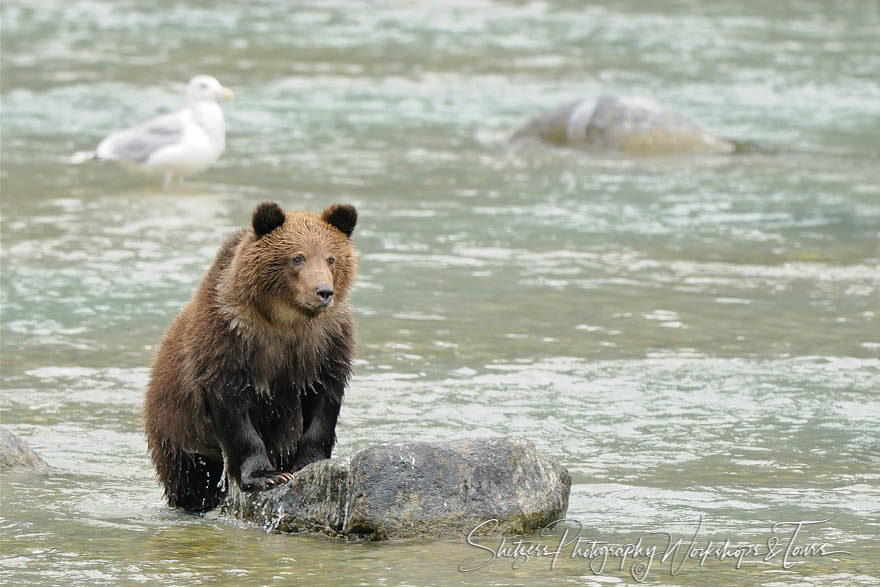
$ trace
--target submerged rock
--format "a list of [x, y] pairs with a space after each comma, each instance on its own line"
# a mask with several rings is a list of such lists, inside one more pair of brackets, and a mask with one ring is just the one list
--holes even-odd
[[0, 469], [6, 470], [13, 469], [45, 470], [49, 468], [47, 463], [22, 439], [17, 435], [4, 427], [0, 427]]
[[291, 482], [271, 490], [244, 494], [233, 485], [223, 507], [227, 514], [277, 532], [309, 532], [350, 539], [385, 540], [421, 537], [440, 538], [464, 538], [478, 525], [490, 519], [498, 519], [498, 527], [486, 526], [497, 534], [512, 535], [532, 533], [564, 517], [567, 508], [571, 479], [567, 470], [548, 458], [538, 454], [531, 441], [509, 437], [492, 439], [472, 439], [443, 443], [411, 443], [374, 446], [345, 457], [318, 461], [301, 470]]
[[696, 154], [703, 153], [729, 153], [734, 151], [735, 145], [731, 142], [709, 134], [695, 124], [674, 113], [667, 110], [651, 98], [608, 95], [595, 99], [583, 99], [559, 107], [533, 119], [515, 133], [511, 139], [537, 139], [550, 144], [631, 155]]

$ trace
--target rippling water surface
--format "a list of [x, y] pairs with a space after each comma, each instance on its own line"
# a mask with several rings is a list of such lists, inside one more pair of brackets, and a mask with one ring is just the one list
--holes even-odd
[[[359, 362], [337, 428], [340, 456], [375, 443], [516, 434], [530, 439], [572, 471], [569, 517], [581, 522], [586, 536], [621, 545], [658, 531], [688, 539], [703, 516], [700, 538], [765, 544], [775, 521], [828, 520], [803, 532], [802, 542], [824, 542], [851, 555], [803, 557], [789, 570], [779, 562], [691, 561], [673, 578], [669, 564], [654, 563], [647, 582], [694, 584], [875, 584], [880, 571], [880, 323], [880, 83], [880, 5], [873, 1], [821, 2], [598, 2], [255, 2], [244, 5], [5, 0], [2, 10], [2, 423], [29, 440], [54, 468], [50, 475], [2, 475], [2, 579], [9, 584], [233, 581], [389, 584], [631, 582], [629, 564], [592, 575], [588, 560], [533, 560], [517, 570], [505, 559], [467, 575], [456, 570], [465, 557], [486, 554], [458, 541], [350, 546], [316, 538], [268, 535], [215, 514], [197, 518], [166, 509], [146, 455], [140, 408], [151, 355], [166, 326], [190, 296], [226, 234], [247, 221], [256, 202], [273, 198], [289, 208], [316, 210], [339, 200], [358, 205], [361, 278], [353, 296], [359, 327]], [[507, 144], [506, 138], [532, 115], [576, 97], [609, 92], [647, 94], [748, 149], [732, 157], [627, 159]], [[69, 154], [93, 147], [108, 132], [179, 106], [186, 78], [208, 72], [236, 91], [237, 100], [227, 104], [228, 148], [218, 165], [173, 193], [116, 167], [68, 165]]]

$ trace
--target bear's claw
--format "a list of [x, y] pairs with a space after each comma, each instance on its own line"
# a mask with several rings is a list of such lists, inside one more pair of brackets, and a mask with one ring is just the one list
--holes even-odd
[[279, 486], [291, 481], [294, 477], [293, 472], [284, 472], [280, 473], [263, 471], [256, 475], [252, 475], [249, 479], [245, 480], [239, 485], [242, 490], [246, 492], [259, 491], [265, 490]]
[[265, 483], [267, 487], [273, 487], [277, 485], [282, 485], [290, 481], [294, 478], [294, 474], [287, 472], [282, 473], [270, 475], [265, 478]]

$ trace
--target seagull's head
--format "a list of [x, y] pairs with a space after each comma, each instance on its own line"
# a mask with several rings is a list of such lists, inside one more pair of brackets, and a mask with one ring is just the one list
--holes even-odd
[[206, 100], [214, 100], [218, 98], [232, 99], [234, 93], [229, 89], [221, 85], [217, 79], [211, 76], [205, 75], [200, 75], [190, 79], [187, 90], [187, 96], [188, 102], [193, 103]]

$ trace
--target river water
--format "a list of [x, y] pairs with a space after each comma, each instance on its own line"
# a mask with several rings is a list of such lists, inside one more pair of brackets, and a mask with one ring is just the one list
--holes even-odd
[[[558, 557], [498, 558], [461, 540], [347, 545], [318, 538], [271, 535], [213, 513], [200, 518], [166, 508], [146, 454], [141, 407], [150, 358], [164, 330], [194, 290], [227, 232], [247, 222], [255, 203], [271, 198], [292, 209], [319, 210], [334, 201], [357, 204], [361, 276], [353, 297], [359, 329], [359, 359], [337, 428], [339, 456], [376, 443], [505, 435], [525, 436], [569, 469], [573, 480], [568, 517], [582, 525], [582, 537], [619, 545], [665, 538], [750, 544], [789, 543], [794, 527], [774, 523], [825, 520], [803, 528], [794, 542], [850, 554], [795, 553], [706, 560], [655, 557], [645, 582], [670, 584], [880, 584], [880, 245], [880, 4], [872, 0], [775, 2], [578, 2], [424, 1], [204, 3], [3, 0], [2, 22], [2, 423], [28, 440], [54, 468], [50, 475], [3, 474], [1, 580], [8, 584], [184, 584], [240, 581], [246, 584], [540, 584], [633, 582], [634, 560], [610, 557], [605, 568], [568, 548]], [[718, 134], [749, 146], [737, 156], [627, 159], [509, 144], [506, 138], [531, 116], [572, 99], [602, 93], [647, 94]], [[180, 106], [184, 82], [195, 73], [213, 74], [238, 94], [225, 108], [229, 148], [214, 168], [173, 191], [114, 166], [67, 164], [72, 152], [93, 148], [106, 133]], [[466, 574], [458, 568], [467, 557], [486, 566]], [[563, 537], [559, 531], [531, 541], [552, 546]]]

